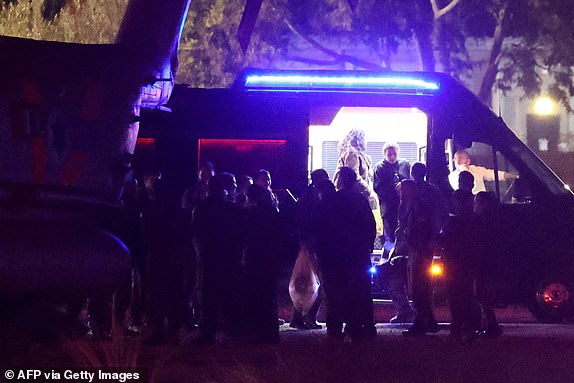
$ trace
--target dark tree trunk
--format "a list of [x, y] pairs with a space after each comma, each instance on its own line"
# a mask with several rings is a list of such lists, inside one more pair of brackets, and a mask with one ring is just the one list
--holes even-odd
[[431, 35], [432, 35], [432, 29], [424, 26], [418, 26], [414, 31], [418, 42], [420, 55], [423, 68], [421, 69], [424, 71], [435, 72], [435, 63], [433, 47]]
[[416, 5], [418, 9], [414, 12], [418, 13], [413, 23], [413, 31], [418, 43], [420, 56], [423, 70], [433, 72], [435, 71], [435, 63], [433, 45], [434, 14], [430, 3], [428, 0], [419, 0]]
[[483, 78], [478, 96], [485, 104], [490, 105], [492, 101], [492, 88], [493, 88], [498, 70], [498, 59], [502, 49], [502, 44], [504, 39], [503, 24], [505, 16], [506, 6], [501, 9], [497, 19], [497, 23], [493, 37], [493, 45], [489, 57], [485, 73]]

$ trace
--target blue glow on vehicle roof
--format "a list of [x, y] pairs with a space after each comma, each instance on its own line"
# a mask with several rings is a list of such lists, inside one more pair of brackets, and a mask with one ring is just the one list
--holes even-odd
[[345, 91], [429, 91], [435, 91], [439, 89], [438, 83], [424, 80], [419, 78], [397, 75], [374, 75], [370, 74], [366, 76], [355, 75], [309, 74], [298, 74], [257, 74], [247, 75], [244, 82], [244, 86], [249, 90], [274, 91], [334, 91], [338, 90]]

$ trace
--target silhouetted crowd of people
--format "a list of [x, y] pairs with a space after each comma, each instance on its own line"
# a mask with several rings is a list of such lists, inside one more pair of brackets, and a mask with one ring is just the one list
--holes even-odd
[[476, 239], [487, 237], [496, 221], [496, 202], [491, 194], [483, 191], [473, 196], [473, 174], [463, 171], [459, 173], [460, 187], [452, 193], [450, 214], [447, 202], [440, 191], [426, 180], [426, 166], [422, 163], [411, 164], [399, 158], [398, 144], [388, 143], [383, 148], [383, 160], [373, 166], [370, 158], [365, 152], [364, 137], [359, 130], [352, 130], [339, 146], [339, 162], [332, 182], [324, 169], [312, 171], [310, 185], [294, 205], [292, 221], [281, 216], [282, 206], [271, 187], [271, 174], [262, 168], [253, 177], [215, 171], [213, 163], [201, 163], [196, 184], [184, 192], [179, 206], [170, 202], [159, 172], [146, 172], [142, 188], [133, 182], [125, 186], [123, 197], [126, 216], [123, 238], [133, 254], [131, 295], [121, 307], [129, 306], [129, 330], [145, 334], [147, 343], [160, 344], [176, 338], [181, 329], [193, 331], [195, 343], [208, 344], [227, 339], [252, 343], [278, 343], [280, 323], [277, 298], [281, 262], [304, 250], [320, 285], [311, 305], [302, 311], [294, 307], [290, 326], [299, 329], [318, 329], [317, 316], [320, 305], [326, 309], [327, 336], [352, 340], [370, 338], [376, 336], [371, 291], [371, 255], [375, 246], [380, 246], [387, 260], [380, 266], [383, 285], [398, 310], [391, 323], [411, 323], [404, 336], [419, 336], [440, 330], [433, 313], [433, 288], [429, 270], [435, 255], [441, 253], [446, 270], [448, 296], [452, 315], [451, 336], [466, 343], [476, 336], [499, 336], [500, 330], [493, 311], [494, 299], [489, 275], [493, 266], [488, 258], [489, 246], [496, 246], [496, 239], [488, 243]]
[[312, 309], [302, 314], [294, 310], [291, 327], [313, 329], [322, 327], [315, 320], [320, 303], [328, 305], [327, 333], [336, 337], [371, 337], [375, 335], [369, 276], [370, 256], [376, 234], [375, 221], [367, 198], [356, 190], [357, 179], [354, 170], [344, 166], [339, 170], [340, 190], [336, 191], [325, 170], [313, 171], [311, 184], [294, 206], [292, 221], [280, 215], [281, 206], [271, 187], [271, 174], [262, 168], [253, 178], [224, 172], [216, 173], [212, 164], [204, 162], [199, 169], [197, 183], [183, 194], [180, 207], [169, 202], [160, 172], [148, 172], [143, 178], [143, 188], [132, 182], [124, 190], [123, 200], [127, 219], [123, 238], [133, 253], [132, 287], [128, 323], [130, 331], [142, 332], [150, 344], [160, 344], [177, 338], [179, 332], [186, 328], [195, 333], [194, 342], [208, 344], [227, 338], [250, 343], [275, 343], [279, 341], [279, 319], [276, 299], [281, 260], [290, 259], [302, 245], [312, 254], [321, 282], [321, 292]]
[[197, 330], [196, 342], [204, 344], [215, 342], [218, 337], [226, 337], [254, 343], [274, 343], [278, 341], [278, 321], [276, 297], [279, 263], [287, 236], [286, 229], [279, 215], [278, 199], [271, 189], [271, 174], [262, 168], [255, 176], [255, 183], [250, 176], [239, 176], [239, 186], [234, 175], [227, 172], [216, 173], [212, 164], [207, 162], [200, 166], [196, 185], [184, 191], [180, 207], [169, 200], [159, 172], [146, 172], [143, 187], [126, 189], [123, 198], [131, 229], [125, 239], [133, 254], [132, 297], [129, 322], [131, 331], [143, 332], [148, 343], [159, 344], [175, 339], [182, 329]]

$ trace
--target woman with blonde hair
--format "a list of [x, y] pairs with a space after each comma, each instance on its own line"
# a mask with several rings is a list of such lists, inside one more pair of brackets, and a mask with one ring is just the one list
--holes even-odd
[[342, 183], [339, 177], [340, 168], [348, 167], [354, 170], [357, 175], [356, 190], [368, 199], [375, 218], [378, 236], [382, 235], [382, 231], [383, 223], [380, 214], [378, 198], [373, 189], [373, 166], [371, 157], [366, 152], [366, 143], [364, 130], [354, 128], [349, 131], [343, 140], [338, 143], [338, 159], [337, 168], [333, 178], [336, 189], [339, 190], [342, 188]]
[[366, 152], [365, 132], [360, 129], [352, 129], [347, 134], [345, 138], [338, 143], [338, 159], [337, 168], [334, 175], [334, 183], [337, 190], [341, 189], [341, 182], [339, 178], [339, 172], [342, 167], [348, 167], [354, 170], [358, 177], [358, 190], [368, 199], [372, 192], [373, 175], [372, 160], [370, 156]]

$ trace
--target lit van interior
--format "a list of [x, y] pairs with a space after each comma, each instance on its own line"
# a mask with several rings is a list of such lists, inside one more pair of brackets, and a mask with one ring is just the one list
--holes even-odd
[[366, 151], [371, 157], [374, 164], [383, 159], [383, 148], [386, 142], [398, 143], [400, 150], [399, 156], [411, 163], [419, 161], [426, 162], [427, 128], [427, 116], [419, 110], [414, 108], [353, 107], [342, 107], [333, 113], [332, 119], [326, 118], [328, 111], [319, 109], [311, 115], [311, 124], [309, 128], [309, 171], [322, 168], [328, 171], [331, 180], [337, 167], [338, 153], [337, 147], [340, 140], [342, 140], [351, 129], [360, 129], [365, 132], [366, 144]]

